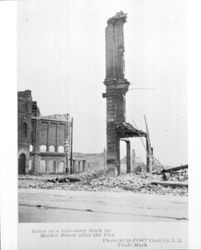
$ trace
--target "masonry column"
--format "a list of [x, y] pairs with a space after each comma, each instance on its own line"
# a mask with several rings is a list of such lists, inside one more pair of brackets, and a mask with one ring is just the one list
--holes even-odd
[[40, 120], [36, 118], [35, 121], [35, 128], [34, 126], [35, 134], [35, 138], [34, 153], [34, 173], [37, 173], [38, 172], [39, 164], [39, 155], [38, 157], [39, 149], [39, 124]]
[[128, 139], [126, 142], [126, 153], [127, 167], [127, 173], [131, 173], [131, 151], [130, 142]]
[[124, 70], [125, 66], [124, 59], [124, 40], [123, 27], [126, 20], [126, 14], [121, 11], [117, 13], [114, 17], [108, 19], [107, 26], [105, 31], [106, 53], [106, 77], [104, 83], [106, 87], [106, 93], [103, 94], [103, 97], [106, 98], [106, 110], [107, 144], [107, 176], [116, 176], [120, 174], [120, 139], [116, 131], [116, 124], [119, 122], [125, 122], [125, 95], [128, 90], [129, 83], [124, 77]]
[[46, 148], [47, 152], [49, 152], [49, 134], [50, 128], [49, 130], [50, 126], [50, 122], [48, 122], [47, 125], [47, 135]]
[[132, 171], [135, 171], [136, 165], [136, 156], [135, 149], [133, 149], [132, 152]]
[[85, 170], [86, 160], [83, 160], [83, 173], [86, 169]]

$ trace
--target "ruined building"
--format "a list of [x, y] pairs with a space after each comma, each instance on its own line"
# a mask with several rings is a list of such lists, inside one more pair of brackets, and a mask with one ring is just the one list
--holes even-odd
[[106, 88], [106, 93], [103, 94], [103, 97], [106, 98], [106, 113], [107, 141], [107, 174], [110, 176], [114, 176], [119, 175], [121, 171], [120, 166], [120, 140], [126, 141], [127, 157], [127, 173], [131, 172], [131, 156], [130, 141], [127, 139], [130, 137], [146, 137], [146, 133], [135, 128], [131, 124], [127, 123], [125, 115], [126, 111], [125, 98], [127, 92], [129, 88], [130, 83], [125, 78], [124, 69], [125, 71], [124, 50], [124, 35], [123, 28], [127, 18], [127, 15], [121, 11], [114, 16], [108, 19], [106, 28], [105, 32], [106, 54], [106, 77], [104, 81]]
[[32, 100], [31, 91], [29, 90], [18, 92], [18, 174], [35, 173], [72, 173], [77, 171], [81, 172], [84, 170], [85, 160], [76, 160], [72, 159], [72, 164], [70, 164], [70, 150], [71, 120], [69, 114], [59, 115], [41, 116], [39, 109], [36, 102]]

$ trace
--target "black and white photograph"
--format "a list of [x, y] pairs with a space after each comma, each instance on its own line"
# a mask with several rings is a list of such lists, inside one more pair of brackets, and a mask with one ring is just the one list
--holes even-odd
[[134, 221], [188, 221], [188, 183], [186, 81], [185, 26], [185, 10], [183, 1], [138, 1], [93, 1], [69, 0], [49, 1], [27, 0], [18, 3], [18, 156], [19, 222], [71, 222]]
[[17, 108], [17, 154], [16, 161], [18, 241], [19, 250], [26, 250], [30, 240], [36, 244], [36, 249], [80, 249], [85, 246], [90, 249], [183, 249], [188, 247], [189, 202], [189, 189], [191, 184], [189, 180], [188, 138], [187, 39], [187, 24], [186, 3], [182, 0], [58, 0], [27, 0], [17, 2]]

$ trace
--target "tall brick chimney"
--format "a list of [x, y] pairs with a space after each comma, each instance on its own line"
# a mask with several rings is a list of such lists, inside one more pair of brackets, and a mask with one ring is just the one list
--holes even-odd
[[106, 93], [103, 94], [103, 97], [106, 98], [106, 109], [107, 115], [106, 119], [107, 125], [107, 172], [108, 176], [116, 176], [120, 174], [120, 139], [116, 131], [116, 122], [125, 122], [125, 95], [127, 92], [130, 84], [124, 77], [125, 62], [124, 61], [124, 37], [123, 28], [126, 21], [127, 15], [121, 11], [114, 16], [108, 19], [107, 26], [105, 31], [106, 53], [106, 77], [104, 83], [106, 87]]

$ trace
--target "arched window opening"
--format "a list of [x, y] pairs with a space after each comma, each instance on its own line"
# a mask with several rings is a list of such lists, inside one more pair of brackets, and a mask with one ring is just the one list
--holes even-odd
[[46, 145], [41, 145], [40, 148], [40, 152], [46, 152], [47, 150], [47, 149]]
[[50, 147], [49, 145], [49, 152], [55, 152], [55, 148], [52, 144]]
[[30, 145], [29, 147], [29, 151], [32, 152], [33, 152], [33, 145]]
[[49, 160], [47, 163], [47, 173], [54, 173], [54, 161], [53, 160]]
[[32, 169], [32, 160], [29, 160], [29, 171], [33, 170]]
[[21, 153], [23, 154], [20, 154], [18, 161], [18, 174], [25, 174], [26, 166], [26, 158], [25, 154]]
[[64, 146], [59, 146], [58, 149], [59, 154], [60, 153], [64, 153]]
[[26, 122], [24, 122], [23, 125], [23, 135], [26, 139], [28, 136], [28, 126]]
[[46, 161], [45, 160], [41, 160], [40, 163], [39, 169], [39, 173], [46, 173]]
[[64, 173], [64, 165], [65, 165], [63, 161], [59, 162], [59, 163], [56, 169], [56, 173]]

